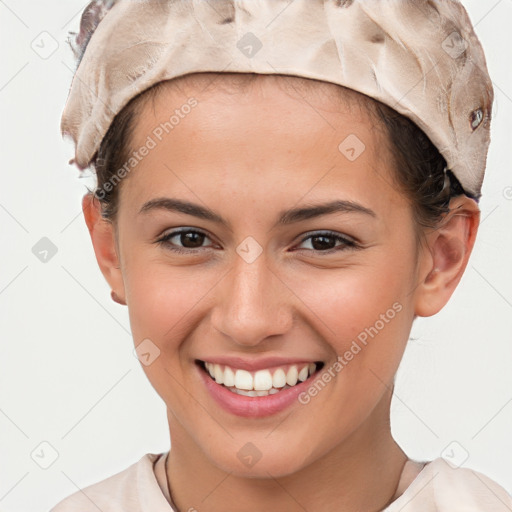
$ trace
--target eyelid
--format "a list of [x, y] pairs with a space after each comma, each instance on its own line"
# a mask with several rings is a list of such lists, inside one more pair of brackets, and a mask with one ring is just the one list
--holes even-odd
[[[171, 250], [178, 252], [185, 252], [192, 253], [213, 247], [215, 243], [212, 236], [206, 231], [200, 228], [190, 227], [185, 226], [179, 228], [173, 229], [166, 231], [155, 240], [154, 243], [158, 243], [163, 245], [167, 245]], [[170, 239], [181, 234], [182, 233], [197, 233], [203, 235], [212, 241], [212, 244], [208, 246], [204, 246], [196, 248], [188, 248], [184, 247], [176, 246], [170, 243]]]
[[348, 235], [328, 230], [317, 230], [308, 232], [301, 236], [301, 238], [298, 243], [299, 245], [311, 238], [324, 236], [329, 237], [342, 242], [342, 244], [326, 250], [304, 249], [295, 249], [295, 250], [311, 252], [318, 254], [330, 254], [334, 252], [340, 252], [346, 250], [353, 250], [362, 248], [362, 244], [354, 238]]
[[[215, 242], [210, 234], [206, 231], [200, 228], [183, 226], [163, 233], [155, 242], [162, 245], [166, 245], [169, 250], [180, 253], [186, 253], [193, 254], [201, 251], [205, 249], [209, 249], [215, 246]], [[337, 240], [342, 244], [329, 249], [322, 250], [310, 249], [294, 249], [291, 251], [304, 251], [311, 252], [315, 254], [330, 254], [334, 252], [339, 252], [347, 250], [353, 250], [362, 248], [361, 242], [348, 235], [328, 230], [312, 230], [301, 235], [297, 245], [299, 245], [312, 238], [323, 236]], [[183, 233], [198, 233], [211, 240], [212, 245], [193, 248], [180, 247], [170, 243], [171, 239]]]
[[344, 233], [340, 233], [337, 231], [333, 231], [326, 229], [321, 229], [317, 230], [309, 231], [303, 234], [299, 240], [299, 244], [310, 238], [317, 236], [324, 236], [334, 238], [341, 240], [347, 243], [354, 244], [360, 244], [359, 240], [358, 240], [352, 236], [348, 235]]
[[335, 238], [339, 238], [351, 243], [359, 243], [355, 238], [343, 233], [338, 232], [329, 230], [313, 230], [305, 233], [300, 237], [302, 237], [300, 241], [303, 241], [311, 237], [316, 236], [329, 236]]

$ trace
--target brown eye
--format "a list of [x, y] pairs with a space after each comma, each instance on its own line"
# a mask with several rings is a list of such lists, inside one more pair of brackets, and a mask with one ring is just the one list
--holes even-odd
[[183, 229], [168, 233], [156, 241], [158, 243], [163, 245], [167, 248], [174, 251], [183, 253], [190, 252], [195, 252], [199, 249], [212, 247], [210, 246], [203, 246], [204, 241], [209, 238], [206, 234], [200, 231], [189, 229]]
[[316, 252], [320, 252], [327, 253], [349, 249], [355, 249], [359, 247], [355, 241], [344, 236], [331, 232], [325, 232], [321, 233], [315, 233], [303, 238], [301, 244], [309, 240], [311, 248], [306, 248], [306, 250], [312, 250]]
[[201, 246], [203, 242], [205, 237], [202, 233], [194, 232], [183, 232], [178, 235], [180, 241], [185, 247], [190, 248], [196, 248]]
[[322, 250], [331, 249], [335, 247], [336, 241], [334, 237], [322, 235], [311, 237], [311, 244], [314, 250]]

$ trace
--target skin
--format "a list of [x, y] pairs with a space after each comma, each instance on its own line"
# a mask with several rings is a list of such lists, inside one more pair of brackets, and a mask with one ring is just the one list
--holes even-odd
[[[475, 240], [479, 219], [478, 205], [466, 196], [451, 200], [453, 212], [438, 229], [425, 231], [425, 246], [417, 247], [414, 233], [416, 228], [408, 200], [392, 183], [393, 164], [382, 135], [362, 109], [335, 101], [336, 85], [322, 84], [328, 95], [294, 94], [284, 91], [271, 75], [236, 95], [216, 86], [208, 90], [188, 82], [186, 90], [168, 85], [140, 109], [131, 147], [139, 148], [155, 128], [193, 95], [199, 104], [146, 156], [120, 185], [118, 217], [112, 223], [101, 218], [99, 204], [86, 194], [82, 206], [100, 269], [121, 303], [127, 303], [135, 345], [148, 338], [160, 349], [160, 356], [142, 369], [167, 406], [172, 449], [167, 465], [171, 493], [179, 510], [256, 512], [261, 510], [300, 511], [378, 511], [398, 497], [397, 485], [407, 457], [391, 436], [389, 410], [395, 376], [415, 317], [435, 315], [446, 304], [464, 272]], [[279, 413], [263, 418], [241, 418], [218, 407], [200, 380], [195, 361], [225, 355], [255, 358], [267, 355], [322, 360], [330, 368], [363, 330], [374, 324], [396, 302], [402, 309], [307, 405], [296, 403]], [[283, 226], [274, 226], [282, 210], [335, 200], [348, 199], [374, 211], [375, 217], [357, 212], [327, 214]], [[162, 209], [139, 214], [143, 203], [164, 196], [190, 201], [215, 211], [229, 222], [230, 228], [186, 214]], [[195, 253], [179, 254], [154, 241], [183, 226], [205, 232]], [[352, 249], [330, 238], [329, 243], [341, 250], [326, 255], [308, 235], [325, 229], [358, 240], [360, 249]], [[355, 161], [349, 161], [337, 148], [349, 134], [356, 134], [367, 148]], [[250, 235], [265, 251], [249, 264], [235, 250]], [[262, 456], [251, 468], [241, 463], [236, 453], [250, 441]], [[185, 249], [182, 237], [171, 238], [174, 245]]]

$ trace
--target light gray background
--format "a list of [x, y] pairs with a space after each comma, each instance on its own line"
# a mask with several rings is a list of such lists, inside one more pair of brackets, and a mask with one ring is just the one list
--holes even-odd
[[[89, 179], [79, 179], [77, 169], [66, 164], [72, 155], [72, 146], [61, 141], [59, 123], [74, 68], [71, 52], [65, 42], [68, 30], [77, 30], [80, 15], [87, 2], [0, 0], [0, 41], [2, 56], [0, 74], [1, 163], [0, 212], [2, 247], [0, 254], [0, 308], [2, 331], [0, 355], [0, 512], [45, 511], [69, 494], [126, 468], [148, 452], [158, 453], [170, 447], [164, 405], [147, 380], [134, 354], [126, 308], [111, 302], [108, 287], [97, 266], [79, 204]], [[487, 175], [481, 205], [483, 219], [474, 252], [461, 283], [447, 307], [436, 317], [418, 320], [398, 375], [392, 414], [393, 434], [410, 457], [429, 460], [451, 452], [463, 465], [485, 473], [512, 493], [512, 267], [512, 180], [510, 152], [512, 148], [512, 0], [464, 0], [485, 50], [496, 97]], [[44, 264], [32, 251], [43, 236], [49, 238], [58, 251]], [[54, 449], [59, 457], [46, 469], [40, 467], [51, 463]]]

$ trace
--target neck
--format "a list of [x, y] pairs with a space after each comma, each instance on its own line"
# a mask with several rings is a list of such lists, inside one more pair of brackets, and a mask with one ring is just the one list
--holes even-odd
[[296, 472], [280, 478], [251, 478], [235, 476], [213, 465], [178, 423], [169, 416], [170, 429], [174, 434], [171, 441], [172, 448], [168, 461], [167, 473], [172, 497], [180, 512], [198, 510], [202, 512], [225, 512], [227, 503], [235, 503], [237, 512], [253, 512], [257, 510], [278, 510], [284, 512], [302, 512], [307, 509], [322, 512], [340, 511], [353, 512], [364, 510], [370, 512], [379, 512], [399, 497], [398, 485], [407, 457], [391, 436], [389, 414], [392, 391], [390, 389], [362, 425], [340, 444], [332, 449], [324, 456]]

